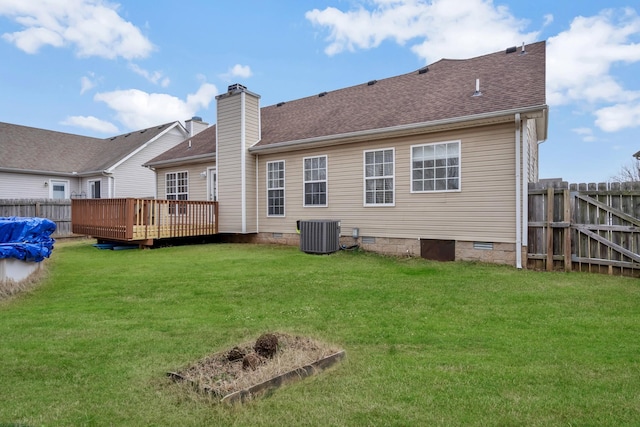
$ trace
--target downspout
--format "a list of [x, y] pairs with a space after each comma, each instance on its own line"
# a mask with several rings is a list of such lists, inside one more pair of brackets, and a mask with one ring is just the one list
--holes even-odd
[[522, 214], [522, 246], [528, 248], [528, 184], [530, 180], [529, 150], [529, 121], [527, 121], [527, 125], [523, 132], [522, 148], [523, 158], [523, 168], [522, 191], [522, 203], [523, 207]]
[[115, 188], [114, 181], [113, 172], [109, 172], [108, 170], [104, 170], [101, 172], [102, 176], [108, 177], [107, 178], [107, 190], [108, 198], [115, 198]]
[[522, 210], [521, 197], [521, 148], [520, 144], [521, 122], [520, 113], [516, 113], [515, 116], [515, 179], [516, 205], [516, 268], [522, 269], [522, 220], [521, 215]]
[[255, 157], [255, 179], [256, 201], [256, 233], [260, 233], [259, 226], [260, 222], [259, 221], [260, 216], [259, 209], [259, 200], [260, 196], [259, 185], [259, 154], [256, 154]]
[[242, 234], [246, 233], [246, 183], [246, 156], [247, 152], [246, 143], [246, 128], [245, 130], [246, 123], [245, 110], [246, 108], [245, 103], [246, 95], [243, 90], [241, 93], [241, 144], [240, 142], [241, 150], [240, 156], [241, 166], [241, 224]]

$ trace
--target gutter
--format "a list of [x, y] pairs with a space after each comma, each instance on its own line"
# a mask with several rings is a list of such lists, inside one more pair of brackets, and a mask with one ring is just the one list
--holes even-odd
[[81, 174], [72, 172], [50, 171], [34, 170], [24, 169], [10, 168], [0, 167], [0, 172], [15, 173], [23, 174], [42, 175], [54, 175], [68, 177], [77, 177]]
[[190, 163], [194, 161], [203, 160], [207, 161], [210, 160], [215, 160], [216, 156], [215, 152], [211, 153], [203, 154], [175, 159], [166, 160], [154, 162], [150, 162], [143, 165], [145, 167], [151, 168], [155, 168], [165, 166], [180, 165], [183, 163]]
[[279, 142], [261, 146], [253, 146], [249, 148], [249, 153], [277, 152], [290, 150], [303, 145], [305, 149], [310, 145], [315, 146], [327, 146], [394, 137], [404, 136], [424, 132], [428, 130], [432, 132], [446, 129], [470, 127], [475, 126], [479, 122], [488, 121], [488, 124], [510, 122], [516, 112], [524, 118], [539, 118], [542, 109], [542, 116], [546, 116], [548, 105], [539, 105], [526, 108], [520, 108], [453, 118], [374, 129], [295, 140]]

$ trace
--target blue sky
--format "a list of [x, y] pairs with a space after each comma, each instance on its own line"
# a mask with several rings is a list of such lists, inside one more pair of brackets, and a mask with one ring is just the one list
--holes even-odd
[[444, 58], [468, 58], [539, 40], [547, 40], [547, 102], [550, 107], [549, 137], [541, 146], [540, 175], [543, 179], [560, 177], [573, 182], [607, 181], [632, 161], [632, 155], [640, 149], [640, 6], [637, 0], [575, 2], [539, 0], [535, 2], [472, 0], [383, 0], [287, 1], [237, 0], [231, 2], [185, 0], [144, 2], [129, 0], [117, 2], [95, 0], [0, 0], [0, 121], [72, 133], [104, 137], [175, 120], [182, 121], [196, 115], [211, 123], [215, 122], [215, 96], [237, 81], [262, 96], [263, 106], [405, 73]]

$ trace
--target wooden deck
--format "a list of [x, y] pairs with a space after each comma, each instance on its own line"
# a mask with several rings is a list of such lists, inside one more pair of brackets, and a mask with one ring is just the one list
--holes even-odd
[[218, 202], [203, 201], [139, 199], [133, 198], [122, 198], [120, 199], [73, 199], [71, 212], [73, 233], [86, 235], [103, 240], [136, 243], [143, 245], [152, 245], [155, 239], [163, 239], [212, 235], [218, 232], [217, 220]]

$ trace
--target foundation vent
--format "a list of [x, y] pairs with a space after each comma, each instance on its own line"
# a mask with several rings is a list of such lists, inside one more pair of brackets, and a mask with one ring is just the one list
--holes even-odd
[[307, 253], [320, 254], [328, 254], [338, 251], [340, 248], [339, 238], [340, 234], [340, 220], [302, 220], [300, 223], [300, 250]]

